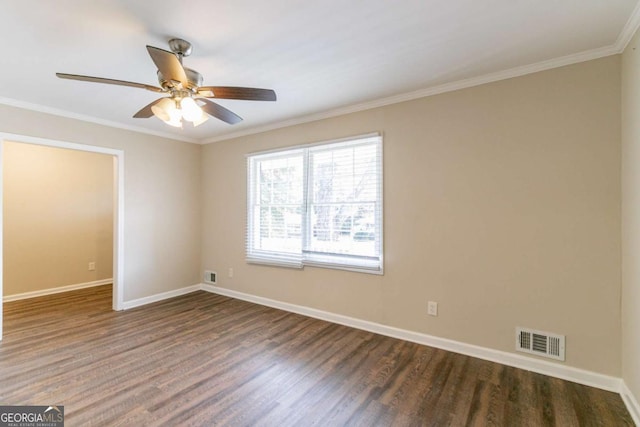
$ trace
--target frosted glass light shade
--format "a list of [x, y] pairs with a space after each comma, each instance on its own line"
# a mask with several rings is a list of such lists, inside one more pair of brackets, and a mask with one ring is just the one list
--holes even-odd
[[193, 121], [193, 125], [194, 127], [198, 126], [203, 123], [207, 121], [209, 118], [208, 114], [201, 110], [201, 115], [197, 120]]
[[167, 124], [178, 127], [182, 127], [182, 120], [181, 122], [182, 117], [181, 110], [177, 108], [176, 109], [174, 105], [174, 108], [169, 109], [169, 114], [170, 120], [166, 121]]
[[154, 115], [166, 123], [171, 126], [178, 127], [182, 127], [182, 123], [181, 121], [182, 115], [180, 110], [176, 107], [176, 103], [174, 99], [170, 98], [164, 98], [156, 104], [151, 107], [151, 109]]
[[160, 119], [166, 122], [171, 120], [170, 111], [172, 110], [176, 110], [175, 102], [170, 98], [164, 98], [151, 107], [153, 114]]
[[181, 100], [182, 117], [186, 120], [194, 122], [200, 119], [202, 115], [202, 110], [191, 97], [186, 97]]

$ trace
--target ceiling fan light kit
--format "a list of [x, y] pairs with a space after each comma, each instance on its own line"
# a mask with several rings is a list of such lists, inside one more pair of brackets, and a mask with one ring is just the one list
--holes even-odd
[[197, 126], [207, 121], [210, 115], [230, 124], [239, 123], [243, 119], [231, 111], [207, 98], [264, 101], [276, 101], [276, 95], [274, 90], [244, 87], [202, 86], [203, 78], [201, 74], [182, 65], [183, 58], [190, 55], [192, 51], [192, 45], [187, 41], [180, 39], [171, 39], [168, 44], [172, 52], [151, 46], [147, 46], [147, 50], [158, 70], [157, 75], [160, 87], [126, 81], [97, 77], [60, 73], [55, 73], [59, 78], [140, 88], [155, 92], [167, 94], [168, 96], [156, 100], [144, 107], [132, 117], [137, 118], [147, 118], [154, 116], [171, 126], [182, 128], [183, 120], [191, 122], [193, 126]]
[[196, 102], [190, 97], [178, 98], [174, 96], [169, 98], [161, 98], [158, 102], [151, 106], [151, 111], [157, 118], [174, 127], [182, 127], [182, 120], [193, 122], [194, 127], [200, 125], [208, 120], [208, 116]]

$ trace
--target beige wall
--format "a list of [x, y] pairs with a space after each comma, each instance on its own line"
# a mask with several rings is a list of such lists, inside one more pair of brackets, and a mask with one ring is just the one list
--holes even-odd
[[[113, 156], [20, 143], [5, 142], [3, 153], [3, 258], [3, 292], [5, 296], [112, 278], [113, 254]], [[95, 271], [88, 271], [88, 262], [95, 262]]]
[[124, 302], [192, 285], [200, 282], [200, 225], [201, 221], [200, 186], [200, 146], [103, 126], [26, 110], [0, 105], [0, 132], [5, 132], [124, 150], [124, 236]]
[[633, 37], [622, 55], [622, 377], [636, 399], [640, 403], [640, 32]]
[[[203, 149], [203, 240], [202, 267], [219, 271], [218, 285], [238, 291], [509, 352], [514, 351], [515, 326], [524, 326], [567, 335], [567, 365], [616, 376], [620, 376], [620, 58], [615, 56], [499, 82], [343, 116], [207, 145]], [[366, 133], [380, 130], [384, 135], [385, 276], [312, 268], [297, 270], [245, 264], [246, 153]], [[427, 317], [427, 300], [439, 301], [439, 317]], [[234, 267], [234, 278], [228, 278], [226, 271]]]
[[[524, 326], [567, 335], [567, 365], [612, 375], [621, 376], [620, 297], [621, 265], [620, 113], [621, 103], [620, 56], [603, 59], [367, 111], [217, 143], [204, 147], [0, 105], [0, 131], [119, 149], [125, 151], [125, 302], [201, 282], [203, 268], [218, 270], [220, 285], [231, 289], [500, 350], [513, 351], [514, 326]], [[385, 203], [385, 276], [309, 268], [302, 271], [245, 264], [244, 247], [246, 180], [245, 153], [365, 133], [378, 130], [384, 133]], [[629, 347], [637, 341], [637, 307], [625, 301], [624, 377], [637, 394], [638, 358]], [[426, 300], [439, 301], [439, 317], [426, 316]], [[636, 279], [625, 281], [625, 300], [638, 290]], [[634, 187], [625, 190], [625, 219], [630, 212]], [[234, 278], [224, 275], [229, 267], [234, 267]], [[638, 125], [626, 125], [626, 135]], [[625, 150], [640, 148], [626, 143]], [[628, 79], [624, 87], [638, 84]]]

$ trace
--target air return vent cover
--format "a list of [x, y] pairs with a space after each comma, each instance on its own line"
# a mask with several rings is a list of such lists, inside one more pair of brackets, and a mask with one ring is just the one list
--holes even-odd
[[206, 270], [204, 273], [204, 281], [206, 284], [210, 284], [215, 285], [217, 282], [217, 273], [213, 271]]
[[516, 327], [516, 350], [545, 357], [563, 361], [565, 360], [565, 336], [546, 332], [518, 327]]

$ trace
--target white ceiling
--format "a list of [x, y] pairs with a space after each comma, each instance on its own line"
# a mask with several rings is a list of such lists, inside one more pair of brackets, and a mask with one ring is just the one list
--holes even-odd
[[[640, 20], [637, 0], [188, 0], [7, 0], [0, 2], [0, 35], [4, 52], [0, 57], [0, 102], [193, 142], [203, 143], [406, 99], [616, 53], [625, 46]], [[57, 79], [54, 72], [90, 75], [157, 85], [155, 66], [145, 50], [147, 44], [168, 50], [167, 40], [174, 37], [188, 39], [194, 46], [192, 55], [185, 59], [185, 65], [204, 74], [204, 85], [261, 87], [274, 89], [279, 97], [276, 103], [227, 100], [217, 101], [246, 119], [233, 127], [214, 118], [197, 128], [174, 129], [155, 118], [135, 119], [131, 116], [158, 95], [141, 89]]]

